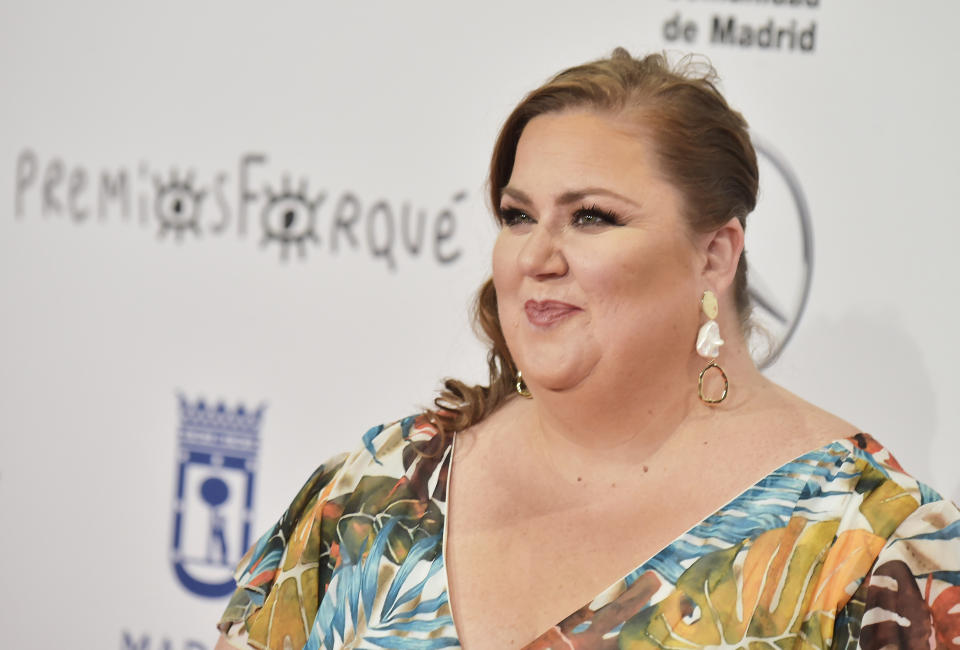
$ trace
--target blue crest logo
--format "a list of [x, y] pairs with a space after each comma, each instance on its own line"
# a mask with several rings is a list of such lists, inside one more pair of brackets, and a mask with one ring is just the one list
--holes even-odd
[[233, 570], [251, 542], [255, 470], [259, 430], [264, 407], [249, 412], [241, 405], [232, 410], [221, 403], [211, 408], [202, 400], [192, 403], [180, 395], [179, 457], [173, 527], [172, 562], [177, 578], [187, 590], [203, 597], [222, 597], [234, 590]]

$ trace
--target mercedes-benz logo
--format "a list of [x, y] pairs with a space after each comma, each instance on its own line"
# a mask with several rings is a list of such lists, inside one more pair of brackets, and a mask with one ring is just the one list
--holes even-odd
[[781, 154], [761, 140], [754, 138], [753, 143], [757, 152], [760, 175], [760, 189], [757, 207], [749, 219], [746, 240], [748, 255], [748, 288], [754, 307], [751, 319], [754, 327], [750, 339], [751, 351], [762, 369], [776, 361], [796, 330], [808, 301], [813, 271], [813, 237], [809, 208], [797, 176]]

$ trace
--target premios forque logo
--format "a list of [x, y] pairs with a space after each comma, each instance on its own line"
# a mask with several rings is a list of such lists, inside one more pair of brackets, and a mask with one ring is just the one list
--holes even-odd
[[270, 174], [267, 154], [254, 152], [242, 153], [234, 165], [210, 172], [199, 172], [190, 165], [177, 166], [162, 172], [145, 161], [107, 168], [67, 163], [57, 156], [43, 159], [33, 150], [25, 147], [16, 158], [14, 185], [14, 216], [19, 220], [39, 219], [56, 220], [79, 227], [94, 222], [154, 233], [157, 241], [202, 246], [229, 237], [254, 240], [261, 252], [279, 260], [304, 262], [321, 255], [365, 254], [391, 271], [418, 260], [443, 266], [456, 262], [463, 252], [457, 241], [458, 212], [468, 193], [456, 189], [432, 206], [406, 198], [365, 197], [354, 191], [322, 189], [304, 175]]
[[250, 543], [254, 500], [254, 484], [259, 432], [265, 407], [249, 410], [240, 405], [232, 409], [221, 403], [212, 407], [202, 400], [193, 402], [180, 395], [179, 459], [176, 476], [176, 494], [174, 502], [171, 559], [175, 573], [182, 586], [198, 596], [221, 597], [234, 590], [233, 570]]
[[809, 208], [798, 178], [783, 156], [769, 145], [754, 138], [760, 173], [760, 190], [757, 208], [749, 218], [746, 239], [749, 291], [753, 304], [752, 320], [754, 327], [750, 343], [754, 357], [763, 368], [771, 365], [779, 356], [797, 329], [809, 298], [814, 264], [813, 234]]

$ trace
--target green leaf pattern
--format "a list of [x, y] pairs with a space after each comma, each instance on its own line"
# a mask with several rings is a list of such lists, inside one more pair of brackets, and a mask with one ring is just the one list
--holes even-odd
[[[960, 650], [960, 510], [906, 474], [886, 449], [864, 433], [808, 453], [779, 468], [529, 644], [526, 650], [746, 648], [809, 648], [876, 649], [893, 647]], [[369, 430], [359, 451], [328, 463], [316, 471], [275, 526], [248, 552], [237, 571], [238, 588], [219, 626], [238, 648], [376, 648], [423, 649], [460, 647], [448, 599], [442, 553], [450, 450], [422, 415]]]

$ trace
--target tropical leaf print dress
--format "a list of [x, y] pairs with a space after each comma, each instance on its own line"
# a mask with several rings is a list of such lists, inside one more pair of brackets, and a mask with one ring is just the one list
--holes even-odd
[[[529, 644], [527, 649], [688, 648], [919, 648], [960, 649], [960, 510], [905, 473], [886, 449], [862, 433], [805, 454], [773, 472]], [[446, 491], [452, 451], [423, 417], [413, 417], [368, 431], [358, 452], [333, 459], [315, 471], [277, 523], [244, 555], [236, 575], [238, 587], [221, 620], [220, 628], [236, 646], [275, 649], [365, 648], [427, 649], [460, 647], [448, 599], [443, 550]]]

